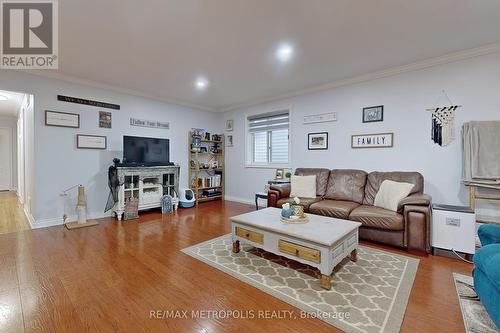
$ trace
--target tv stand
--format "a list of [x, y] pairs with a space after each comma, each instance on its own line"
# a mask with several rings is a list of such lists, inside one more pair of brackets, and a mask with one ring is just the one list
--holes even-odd
[[118, 193], [118, 199], [113, 208], [113, 212], [119, 220], [122, 220], [126, 202], [129, 198], [134, 197], [139, 200], [139, 210], [142, 210], [161, 207], [161, 198], [167, 194], [173, 196], [179, 192], [179, 180], [180, 166], [123, 166], [117, 165], [117, 174], [120, 186]]

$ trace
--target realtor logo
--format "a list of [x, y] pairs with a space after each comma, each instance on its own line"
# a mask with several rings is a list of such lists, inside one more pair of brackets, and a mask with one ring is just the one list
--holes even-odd
[[58, 20], [57, 1], [15, 1], [1, 0], [1, 16], [2, 20], [1, 29], [1, 55], [0, 68], [5, 69], [58, 69]]

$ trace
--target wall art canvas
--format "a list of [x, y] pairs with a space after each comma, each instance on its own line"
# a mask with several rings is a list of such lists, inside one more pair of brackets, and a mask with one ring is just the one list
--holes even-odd
[[375, 122], [379, 122], [383, 121], [384, 107], [382, 104], [381, 106], [379, 106], [367, 107], [363, 108], [363, 123]]

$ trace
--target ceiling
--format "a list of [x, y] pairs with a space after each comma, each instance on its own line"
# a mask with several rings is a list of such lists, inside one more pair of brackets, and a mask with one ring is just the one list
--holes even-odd
[[[368, 1], [356, 0], [151, 0], [144, 2], [133, 0], [59, 0], [60, 68], [58, 74], [109, 85], [180, 104], [191, 105], [215, 111], [220, 111], [321, 85], [362, 75], [500, 41], [500, 0], [421, 0], [417, 1], [387, 0]], [[275, 50], [281, 42], [291, 43], [295, 48], [295, 56], [286, 64], [279, 63], [274, 56]], [[210, 86], [203, 93], [195, 89], [194, 82], [200, 74], [210, 81]]]
[[25, 94], [13, 92], [8, 91], [0, 90], [0, 96], [6, 96], [8, 99], [4, 101], [0, 99], [0, 116], [17, 116], [21, 106]]

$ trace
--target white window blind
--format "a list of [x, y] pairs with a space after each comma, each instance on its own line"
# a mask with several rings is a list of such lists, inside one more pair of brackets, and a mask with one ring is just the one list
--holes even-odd
[[287, 164], [289, 160], [289, 111], [282, 111], [274, 113], [258, 115], [248, 117], [248, 132], [249, 138], [248, 142], [252, 145], [249, 147], [250, 157], [250, 164], [258, 165]]

